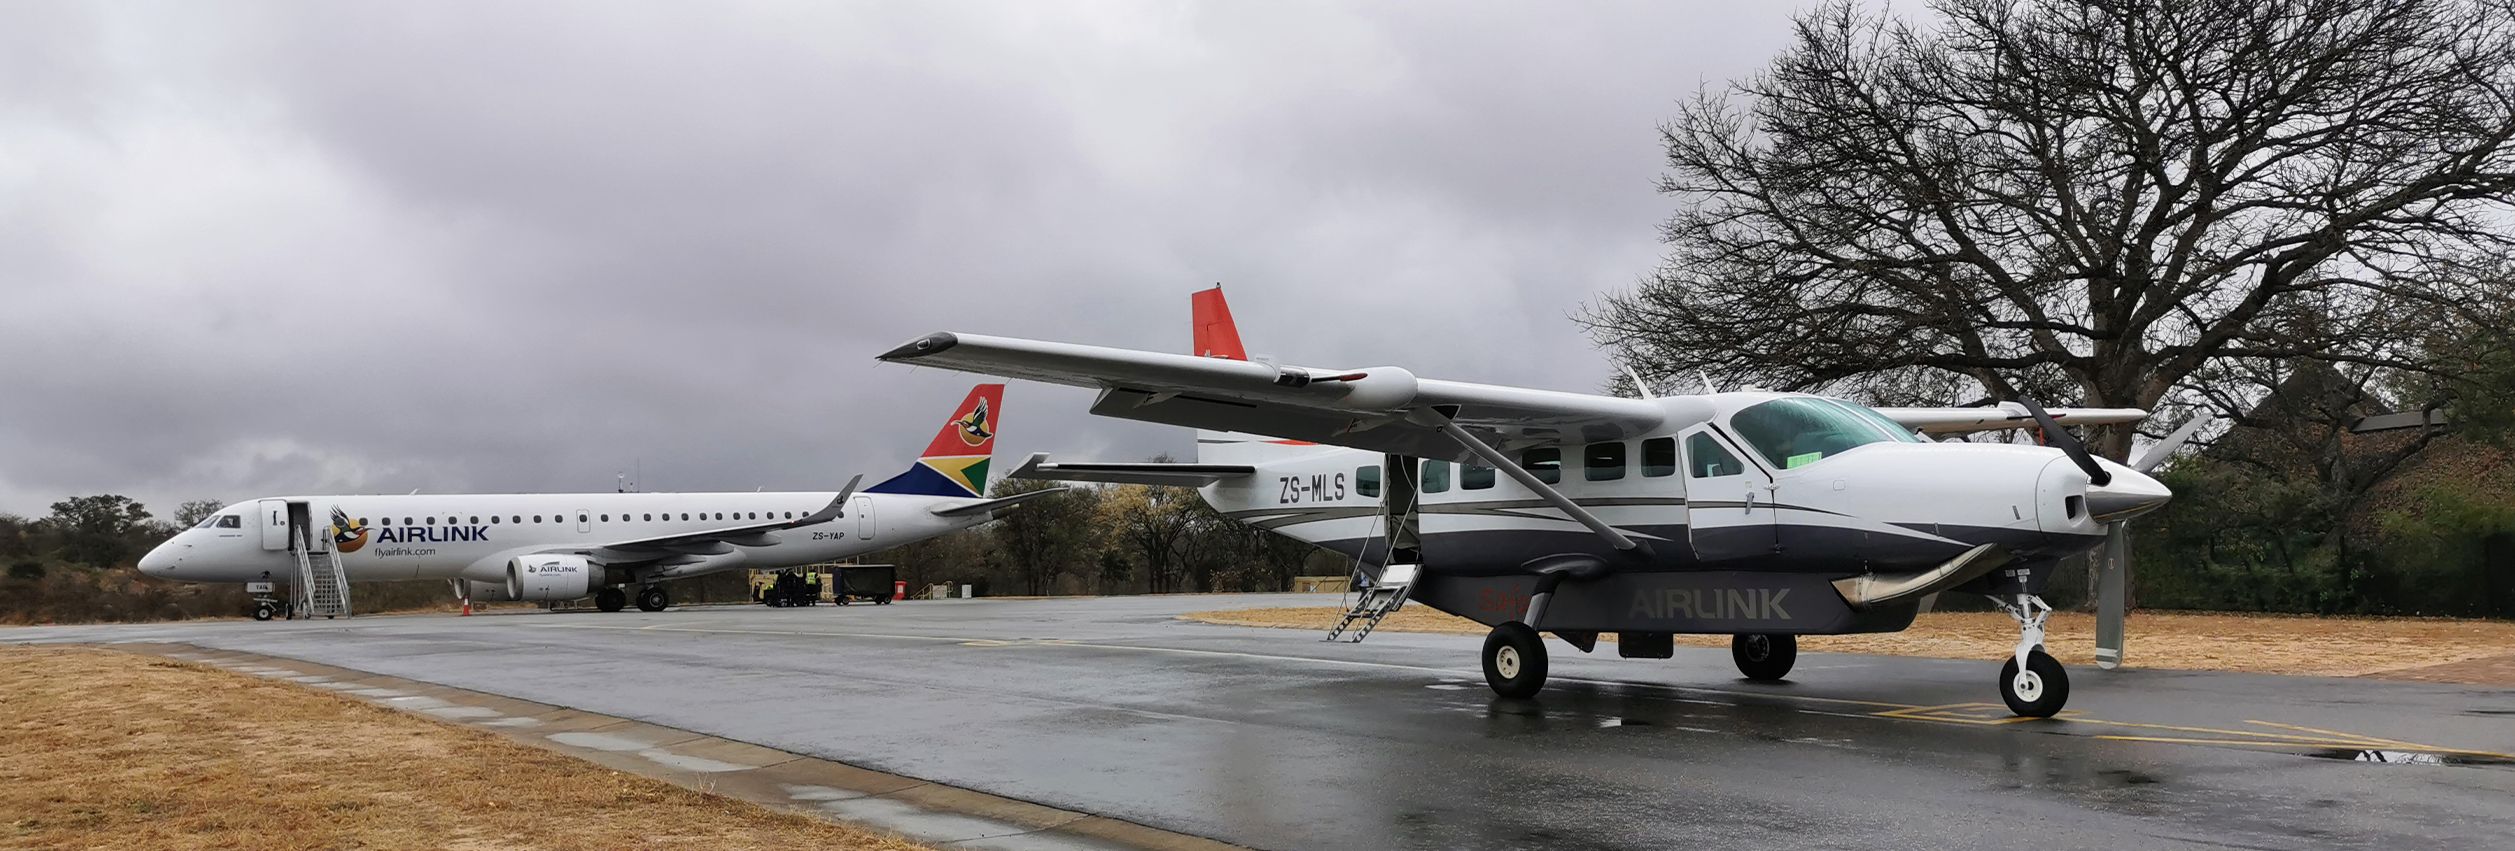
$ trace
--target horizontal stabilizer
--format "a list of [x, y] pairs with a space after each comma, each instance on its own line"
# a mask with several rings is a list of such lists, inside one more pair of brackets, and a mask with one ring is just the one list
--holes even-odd
[[1934, 568], [1911, 574], [1870, 574], [1834, 580], [1833, 584], [1846, 601], [1856, 610], [1910, 601], [1959, 586], [2008, 563], [2012, 556], [1997, 544], [1982, 544]]
[[936, 507], [930, 510], [932, 514], [942, 517], [958, 517], [990, 512], [1015, 505], [1022, 502], [1066, 491], [1066, 488], [1059, 487], [1017, 494], [1004, 497], [957, 505]]
[[1144, 462], [1132, 463], [1048, 463], [1049, 453], [1036, 453], [1008, 476], [1017, 479], [1198, 487], [1221, 481], [1254, 475], [1255, 468], [1248, 465]]

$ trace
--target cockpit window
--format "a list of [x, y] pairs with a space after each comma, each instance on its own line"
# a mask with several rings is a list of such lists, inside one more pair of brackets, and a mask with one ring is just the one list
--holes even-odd
[[1787, 397], [1751, 406], [1733, 415], [1730, 422], [1740, 437], [1756, 452], [1777, 467], [1791, 470], [1859, 446], [1884, 442], [1920, 442], [1918, 438], [1881, 414], [1835, 400], [1812, 397]]
[[222, 515], [214, 518], [215, 528], [230, 529], [241, 529], [241, 515]]

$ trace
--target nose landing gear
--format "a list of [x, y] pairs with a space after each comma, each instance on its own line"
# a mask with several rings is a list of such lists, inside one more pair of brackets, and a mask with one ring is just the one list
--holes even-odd
[[2014, 600], [1993, 597], [1994, 602], [2020, 624], [2020, 638], [2013, 657], [2004, 664], [2000, 676], [2001, 695], [2006, 704], [2016, 715], [2041, 718], [2056, 715], [2068, 701], [2069, 683], [2065, 669], [2043, 649], [2046, 622], [2053, 609], [2036, 595], [2014, 594]]

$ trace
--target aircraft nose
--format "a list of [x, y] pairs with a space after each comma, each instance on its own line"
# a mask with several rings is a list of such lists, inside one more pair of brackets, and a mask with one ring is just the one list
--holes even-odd
[[175, 545], [170, 541], [153, 549], [142, 557], [137, 564], [137, 568], [142, 574], [150, 576], [165, 576], [181, 559], [170, 550]]
[[2088, 509], [2091, 516], [2101, 522], [2115, 522], [2136, 517], [2162, 507], [2172, 498], [2172, 492], [2156, 479], [2116, 463], [2100, 460], [2100, 464], [2111, 474], [2110, 482], [2103, 485], [2092, 485], [2087, 488]]

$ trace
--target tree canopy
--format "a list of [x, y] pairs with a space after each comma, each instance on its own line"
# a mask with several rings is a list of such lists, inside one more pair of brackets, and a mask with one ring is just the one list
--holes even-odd
[[[2510, 297], [2505, 261], [2515, 244], [2515, 19], [2508, 0], [1934, 0], [1926, 22], [1891, 18], [1835, 1], [1798, 18], [1792, 44], [1763, 72], [1685, 101], [1662, 131], [1668, 170], [1659, 187], [1681, 205], [1664, 227], [1666, 263], [1636, 288], [1593, 304], [1577, 318], [1642, 371], [1687, 375], [1698, 369], [1768, 386], [1859, 393], [1885, 403], [2044, 394], [2100, 406], [2155, 407], [2182, 389], [2254, 363], [2311, 359], [2399, 385], [2416, 376], [2434, 404], [2466, 391], [2435, 331], [2454, 327], [2453, 346], [2505, 349], [2508, 330], [2494, 319]], [[2099, 449], [2122, 458], [2131, 434], [2097, 434]]]

